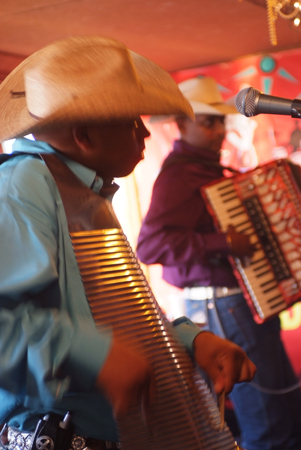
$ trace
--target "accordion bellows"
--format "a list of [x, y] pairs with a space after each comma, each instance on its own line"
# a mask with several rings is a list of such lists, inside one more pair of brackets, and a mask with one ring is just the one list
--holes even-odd
[[[115, 336], [128, 343], [146, 356], [154, 371], [156, 380], [156, 397], [154, 403], [144, 412], [139, 405], [134, 405], [129, 413], [118, 421], [120, 440], [124, 450], [220, 450], [234, 450], [237, 446], [226, 424], [221, 430], [221, 418], [217, 406], [207, 385], [185, 349], [175, 335], [170, 324], [158, 305], [136, 258], [108, 202], [88, 189], [71, 173], [67, 174], [56, 160], [54, 164], [49, 155], [42, 155], [56, 181], [65, 207], [71, 239], [89, 304], [96, 324], [107, 325], [113, 328]], [[84, 201], [83, 209], [93, 211], [94, 223], [87, 225], [87, 213], [83, 221], [80, 219], [79, 204]], [[78, 188], [78, 195], [75, 195], [76, 189], [69, 190], [71, 180]], [[101, 229], [98, 222], [105, 216], [105, 226]], [[72, 192], [71, 198], [63, 188], [68, 183], [68, 192]], [[95, 213], [98, 204], [104, 215]]]

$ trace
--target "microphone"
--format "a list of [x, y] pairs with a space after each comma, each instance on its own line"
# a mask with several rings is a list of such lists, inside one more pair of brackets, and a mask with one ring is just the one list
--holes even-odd
[[267, 114], [290, 115], [294, 118], [301, 118], [301, 99], [296, 99], [292, 100], [284, 98], [267, 95], [262, 93], [253, 87], [249, 87], [241, 90], [237, 95], [235, 102], [236, 108], [239, 112], [247, 117], [254, 116], [260, 114]]

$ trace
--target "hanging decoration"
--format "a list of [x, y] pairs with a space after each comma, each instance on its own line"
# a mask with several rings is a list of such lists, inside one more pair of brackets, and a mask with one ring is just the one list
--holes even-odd
[[301, 4], [299, 1], [291, 0], [266, 0], [268, 20], [269, 32], [270, 41], [272, 45], [277, 45], [276, 27], [275, 23], [278, 17], [293, 21], [293, 25], [297, 27], [300, 25], [301, 17]]

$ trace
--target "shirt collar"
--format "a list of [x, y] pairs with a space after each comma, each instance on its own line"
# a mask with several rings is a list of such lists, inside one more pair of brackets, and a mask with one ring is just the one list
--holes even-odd
[[183, 140], [176, 140], [174, 143], [174, 151], [177, 152], [191, 154], [195, 155], [196, 157], [203, 158], [207, 160], [209, 159], [210, 160], [219, 162], [220, 160], [220, 153], [216, 152], [208, 151], [208, 149], [205, 149], [198, 147], [192, 145]]
[[64, 155], [58, 152], [52, 147], [48, 144], [44, 142], [40, 141], [36, 141], [24, 138], [17, 138], [13, 144], [13, 151], [32, 153], [53, 153], [66, 164], [79, 179], [90, 188], [94, 182], [93, 189], [98, 193], [103, 186], [103, 182], [102, 178], [96, 175], [96, 171], [92, 170], [81, 164], [75, 161], [69, 159]]

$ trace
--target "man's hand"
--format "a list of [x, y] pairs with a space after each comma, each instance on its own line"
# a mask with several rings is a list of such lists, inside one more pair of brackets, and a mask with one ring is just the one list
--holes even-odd
[[115, 416], [126, 414], [132, 404], [140, 404], [143, 411], [151, 401], [154, 395], [155, 386], [154, 377], [152, 370], [144, 356], [120, 342], [114, 339], [110, 352], [104, 365], [99, 373], [97, 380], [97, 388], [103, 391], [111, 403]]
[[228, 340], [220, 338], [211, 333], [205, 331], [197, 335], [194, 341], [194, 352], [195, 360], [199, 367], [205, 371], [213, 381], [215, 392], [220, 395], [223, 391], [228, 394], [233, 388], [235, 383], [247, 381], [251, 381], [256, 372], [256, 367], [247, 356], [245, 352], [240, 347]]
[[227, 233], [230, 238], [230, 243], [231, 251], [233, 255], [239, 258], [247, 257], [251, 258], [254, 252], [254, 248], [251, 242], [250, 241], [250, 237], [247, 235], [242, 233], [236, 232], [235, 228], [231, 225], [229, 225]]
[[250, 236], [242, 233], [236, 232], [235, 228], [231, 225], [229, 225], [227, 234], [229, 239], [229, 243], [231, 250], [232, 255], [241, 259], [243, 267], [248, 267], [250, 263], [250, 259], [253, 255], [254, 251], [254, 247], [251, 242]]

